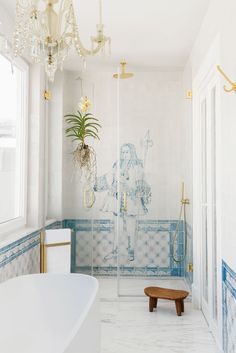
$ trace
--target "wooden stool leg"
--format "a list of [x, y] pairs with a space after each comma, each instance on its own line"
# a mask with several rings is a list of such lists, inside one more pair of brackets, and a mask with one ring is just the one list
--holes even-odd
[[176, 312], [178, 316], [181, 316], [182, 310], [181, 300], [175, 300]]
[[181, 312], [184, 312], [184, 300], [181, 300]]
[[154, 298], [154, 308], [157, 308], [157, 303], [158, 299], [156, 298]]
[[153, 312], [153, 308], [157, 306], [154, 305], [156, 305], [155, 298], [150, 297], [149, 300], [149, 312]]

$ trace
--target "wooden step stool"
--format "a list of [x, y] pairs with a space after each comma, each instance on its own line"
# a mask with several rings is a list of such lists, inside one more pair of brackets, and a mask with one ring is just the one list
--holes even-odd
[[175, 301], [176, 311], [178, 316], [181, 316], [182, 312], [184, 312], [184, 300], [189, 294], [187, 291], [170, 289], [157, 287], [148, 287], [144, 289], [144, 293], [149, 297], [149, 311], [153, 313], [153, 308], [156, 308], [158, 299], [162, 299], [173, 300]]

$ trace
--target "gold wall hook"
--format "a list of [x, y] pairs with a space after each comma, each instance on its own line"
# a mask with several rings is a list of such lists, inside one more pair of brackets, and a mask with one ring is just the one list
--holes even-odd
[[225, 73], [219, 65], [218, 64], [217, 69], [231, 86], [231, 88], [227, 88], [226, 84], [225, 86], [224, 84], [224, 91], [228, 93], [233, 92], [233, 91], [236, 92], [236, 82], [233, 82]]

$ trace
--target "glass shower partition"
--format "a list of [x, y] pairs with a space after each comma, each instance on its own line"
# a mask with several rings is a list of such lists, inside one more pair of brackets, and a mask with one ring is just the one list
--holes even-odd
[[[82, 273], [96, 276], [101, 280], [110, 277], [114, 280], [112, 284], [114, 288], [113, 292], [117, 295], [116, 285], [117, 273], [116, 220], [117, 222], [116, 212], [117, 202], [114, 193], [114, 171], [113, 164], [116, 159], [117, 133], [116, 129], [117, 123], [117, 84], [110, 72], [106, 73], [101, 73], [89, 75], [82, 78], [80, 91], [82, 91], [82, 96], [88, 96], [91, 100], [91, 108], [90, 110], [99, 121], [97, 123], [101, 124], [101, 128], [98, 127], [98, 134], [100, 139], [92, 139], [88, 141], [93, 148], [96, 154], [96, 177], [86, 189], [83, 178], [79, 174], [76, 182], [74, 182], [74, 189], [79, 191], [70, 196], [77, 199], [76, 219], [67, 219], [65, 225], [75, 230], [75, 235], [72, 246], [72, 272]], [[95, 202], [91, 205], [91, 198]]]
[[[185, 270], [185, 260], [184, 223], [182, 219], [178, 220], [181, 196], [181, 184], [183, 175], [181, 159], [181, 147], [179, 143], [179, 136], [181, 136], [181, 125], [177, 120], [181, 113], [181, 80], [178, 74], [174, 78], [169, 74], [154, 72], [135, 72], [133, 77], [124, 77], [120, 75], [117, 81], [118, 113], [117, 132], [118, 136], [117, 155], [116, 163], [114, 165], [115, 182], [117, 189], [117, 260], [118, 296], [143, 296], [145, 287], [153, 285], [183, 289], [183, 278]], [[176, 280], [173, 286], [172, 278]]]
[[[185, 272], [185, 248], [184, 221], [178, 219], [181, 195], [181, 185], [183, 177], [182, 148], [179, 142], [182, 126], [180, 122], [181, 110], [181, 77], [179, 73], [135, 72], [133, 77], [120, 78], [121, 69], [117, 68], [117, 79], [109, 72], [96, 73], [91, 79], [83, 78], [81, 92], [92, 99], [92, 111], [102, 125], [99, 131], [100, 140], [91, 141], [96, 152], [97, 166], [96, 179], [91, 187], [86, 190], [81, 179], [74, 181], [74, 191], [71, 197], [74, 201], [76, 217], [67, 220], [65, 225], [74, 229], [76, 234], [72, 248], [72, 271], [97, 276], [101, 283], [108, 289], [109, 295], [128, 296], [144, 296], [143, 290], [146, 286], [157, 285], [183, 289], [183, 279]], [[95, 202], [91, 207], [87, 207], [92, 197]], [[173, 286], [173, 278], [177, 281]]]

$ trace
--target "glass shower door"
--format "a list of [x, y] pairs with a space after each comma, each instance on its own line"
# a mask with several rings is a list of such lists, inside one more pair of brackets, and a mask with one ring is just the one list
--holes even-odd
[[[180, 191], [182, 173], [176, 161], [180, 148], [177, 144], [176, 134], [181, 134], [181, 126], [177, 125], [176, 129], [172, 129], [174, 109], [181, 111], [178, 93], [180, 88], [180, 81], [176, 81], [158, 73], [150, 72], [136, 72], [133, 77], [118, 80], [118, 99], [119, 103], [117, 160], [115, 169], [117, 190], [117, 231], [118, 261], [117, 265], [118, 271], [118, 295], [123, 296], [143, 296], [143, 288], [150, 285], [173, 286], [170, 282], [172, 278], [178, 278], [184, 275], [184, 261], [174, 261], [173, 250], [177, 257], [182, 259], [184, 251], [184, 230], [182, 221], [178, 222]], [[174, 108], [167, 100], [167, 91], [170, 99], [174, 100]], [[172, 240], [177, 230], [176, 243]]]

